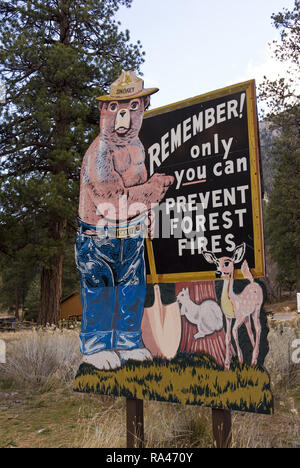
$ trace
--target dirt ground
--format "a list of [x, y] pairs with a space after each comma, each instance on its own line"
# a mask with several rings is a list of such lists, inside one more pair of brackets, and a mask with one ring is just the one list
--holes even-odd
[[[120, 448], [125, 447], [125, 438], [126, 422], [124, 398], [114, 398], [55, 391], [42, 394], [1, 389], [0, 394], [0, 448], [54, 448], [95, 447]], [[155, 402], [145, 402], [145, 427], [147, 446], [152, 448], [212, 447], [211, 414], [209, 409], [178, 407], [178, 405]], [[279, 447], [300, 448], [300, 428], [299, 424], [300, 400], [300, 392], [294, 390], [288, 392], [279, 399], [275, 399], [275, 415], [269, 416], [233, 412], [233, 447], [238, 448], [275, 448]], [[176, 412], [181, 412], [181, 423], [185, 419], [190, 421], [186, 424], [178, 427]], [[157, 418], [161, 423], [161, 429], [157, 431]], [[112, 432], [108, 433], [110, 427]]]
[[[10, 382], [0, 380], [0, 448], [54, 448], [71, 447], [88, 448], [96, 447], [103, 448], [121, 448], [126, 446], [126, 421], [125, 398], [118, 398], [72, 393], [72, 386], [52, 389], [44, 393], [28, 388], [16, 387]], [[300, 448], [300, 392], [299, 381], [292, 380], [293, 383], [276, 385], [274, 391], [275, 414], [270, 416], [233, 412], [233, 448], [275, 448], [279, 447], [292, 448]], [[145, 426], [146, 446], [150, 448], [175, 448], [212, 447], [211, 409], [156, 402], [145, 402]], [[265, 305], [266, 312], [274, 314], [269, 317], [270, 323], [284, 321], [284, 327], [292, 325], [299, 317], [296, 299], [286, 298], [278, 303]], [[19, 332], [0, 333], [0, 339], [5, 339], [9, 349], [19, 340]]]

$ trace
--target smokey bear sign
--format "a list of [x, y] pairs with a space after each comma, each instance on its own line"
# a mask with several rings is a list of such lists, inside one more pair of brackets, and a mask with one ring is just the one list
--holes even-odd
[[269, 376], [263, 365], [268, 349], [266, 316], [263, 309], [264, 289], [256, 278], [264, 274], [259, 157], [254, 81], [248, 82], [148, 112], [151, 96], [158, 88], [144, 88], [144, 82], [131, 71], [124, 71], [111, 86], [109, 94], [97, 97], [100, 133], [87, 150], [82, 162], [78, 227], [75, 253], [81, 288], [82, 311], [81, 348], [83, 357], [74, 382], [74, 391], [196, 405], [269, 414], [274, 410]]
[[[156, 210], [156, 225], [153, 247], [157, 275], [160, 283], [215, 278], [215, 265], [210, 265], [201, 252], [210, 251], [218, 257], [227, 256], [231, 257], [236, 247], [245, 243], [245, 257], [254, 276], [259, 277], [264, 276], [263, 242], [262, 231], [260, 174], [255, 91], [255, 84], [254, 80], [148, 112], [145, 115], [140, 137], [145, 149], [149, 175], [161, 173], [174, 177], [175, 181], [170, 187], [162, 203]], [[236, 278], [243, 277], [240, 270], [236, 271]]]

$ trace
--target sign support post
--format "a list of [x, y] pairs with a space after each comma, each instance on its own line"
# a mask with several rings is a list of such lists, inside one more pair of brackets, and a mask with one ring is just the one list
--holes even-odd
[[213, 430], [214, 448], [230, 448], [232, 443], [232, 420], [231, 411], [229, 410], [216, 409], [212, 409], [212, 422]]
[[127, 448], [144, 448], [145, 441], [144, 440], [144, 415], [143, 400], [138, 399], [126, 398], [126, 416], [127, 438]]
[[[144, 415], [143, 400], [138, 399], [126, 398], [126, 416], [127, 438], [127, 448], [145, 448], [144, 427]], [[212, 409], [212, 418], [213, 438], [214, 448], [230, 448], [232, 443], [232, 416], [230, 410]]]

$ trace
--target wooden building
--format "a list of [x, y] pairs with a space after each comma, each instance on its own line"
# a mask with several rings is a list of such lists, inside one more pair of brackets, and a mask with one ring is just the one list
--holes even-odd
[[60, 313], [60, 317], [61, 321], [63, 319], [67, 320], [72, 319], [76, 319], [81, 320], [82, 310], [80, 295], [78, 292], [75, 292], [65, 298], [61, 301]]

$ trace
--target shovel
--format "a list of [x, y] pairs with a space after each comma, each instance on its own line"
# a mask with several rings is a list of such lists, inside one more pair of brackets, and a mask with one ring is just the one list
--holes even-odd
[[146, 241], [146, 245], [150, 267], [151, 281], [154, 286], [154, 302], [153, 307], [145, 308], [142, 323], [142, 339], [147, 349], [155, 356], [170, 359], [176, 356], [181, 340], [181, 318], [179, 305], [177, 301], [169, 305], [163, 305], [160, 291], [158, 274], [157, 273], [152, 242], [147, 236]]

